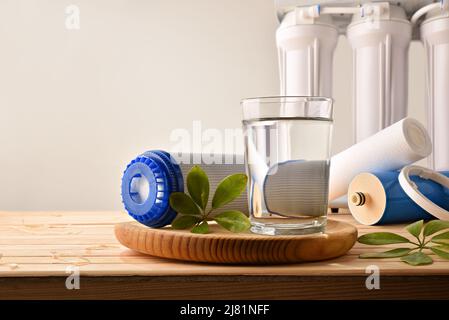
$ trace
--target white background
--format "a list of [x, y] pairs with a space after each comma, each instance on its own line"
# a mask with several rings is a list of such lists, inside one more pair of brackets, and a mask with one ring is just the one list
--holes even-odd
[[[191, 129], [193, 120], [201, 120], [204, 128], [239, 128], [241, 116], [239, 102], [244, 97], [273, 95], [278, 93], [277, 55], [275, 45], [276, 19], [272, 0], [47, 0], [0, 0], [0, 210], [101, 210], [120, 209], [120, 177], [127, 162], [146, 149], [171, 148], [170, 133], [175, 128]], [[333, 151], [337, 152], [350, 145], [351, 139], [351, 50], [345, 38], [341, 38], [335, 54], [334, 73], [335, 124]], [[410, 52], [409, 114], [424, 122], [424, 51], [420, 43], [413, 43]], [[67, 30], [65, 26], [65, 7], [75, 3], [80, 9], [80, 30]]]

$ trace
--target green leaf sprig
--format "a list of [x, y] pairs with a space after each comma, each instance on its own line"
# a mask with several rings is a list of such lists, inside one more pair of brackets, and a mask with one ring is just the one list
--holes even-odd
[[175, 192], [170, 195], [170, 205], [178, 214], [172, 225], [172, 229], [186, 229], [191, 228], [192, 233], [204, 234], [209, 232], [209, 226], [208, 221], [214, 221], [226, 229], [232, 232], [243, 232], [249, 229], [250, 225], [250, 221], [242, 212], [235, 210], [230, 210], [222, 212], [216, 215], [212, 215], [213, 211], [220, 208], [236, 199], [244, 190], [246, 186], [248, 178], [245, 174], [234, 174], [226, 177], [220, 182], [215, 191], [210, 208], [207, 208], [210, 188], [209, 180], [205, 172], [198, 166], [194, 166], [188, 173], [186, 182], [188, 191], [188, 194], [181, 192]]
[[366, 234], [358, 238], [358, 242], [368, 245], [382, 245], [397, 244], [401, 243], [408, 244], [408, 247], [397, 248], [383, 252], [375, 253], [368, 253], [362, 254], [358, 257], [364, 259], [379, 258], [396, 258], [400, 257], [402, 262], [415, 266], [432, 264], [433, 260], [430, 255], [433, 254], [449, 261], [449, 231], [443, 231], [449, 228], [449, 221], [433, 220], [424, 224], [424, 220], [420, 220], [409, 225], [405, 228], [416, 240], [412, 240], [397, 234], [389, 232], [379, 232]]

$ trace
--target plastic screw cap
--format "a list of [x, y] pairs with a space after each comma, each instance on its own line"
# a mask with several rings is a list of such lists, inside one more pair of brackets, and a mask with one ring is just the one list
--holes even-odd
[[169, 199], [171, 192], [183, 192], [183, 180], [182, 173], [179, 166], [176, 162], [168, 153], [158, 150], [147, 151], [130, 162], [124, 172], [122, 179], [121, 191], [123, 204], [129, 215], [139, 222], [150, 227], [159, 228], [171, 223], [177, 214], [170, 206]]

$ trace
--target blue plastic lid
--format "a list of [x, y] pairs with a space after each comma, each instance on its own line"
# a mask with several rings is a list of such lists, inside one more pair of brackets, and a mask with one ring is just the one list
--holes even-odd
[[169, 205], [169, 197], [172, 192], [184, 192], [184, 187], [183, 176], [179, 166], [169, 153], [159, 150], [148, 151], [131, 161], [124, 172], [122, 179], [121, 191], [123, 204], [129, 215], [142, 224], [155, 228], [159, 228], [169, 224], [173, 221], [177, 214]]

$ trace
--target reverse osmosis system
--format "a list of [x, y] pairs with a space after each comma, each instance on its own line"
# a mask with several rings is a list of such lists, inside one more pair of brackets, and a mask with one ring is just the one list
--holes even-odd
[[[416, 1], [412, 0], [382, 1], [365, 1], [325, 0], [317, 1], [295, 0], [276, 0], [276, 8], [280, 23], [276, 36], [279, 58], [281, 95], [291, 96], [298, 95], [332, 97], [332, 75], [333, 56], [339, 35], [346, 34], [353, 51], [353, 114], [354, 142], [358, 142], [393, 124], [407, 116], [408, 51], [410, 40], [422, 40], [427, 52], [427, 128], [434, 147], [429, 159], [429, 167], [436, 170], [449, 170], [449, 162], [449, 101], [449, 16], [448, 1]], [[345, 75], [337, 75], [344, 80]]]

